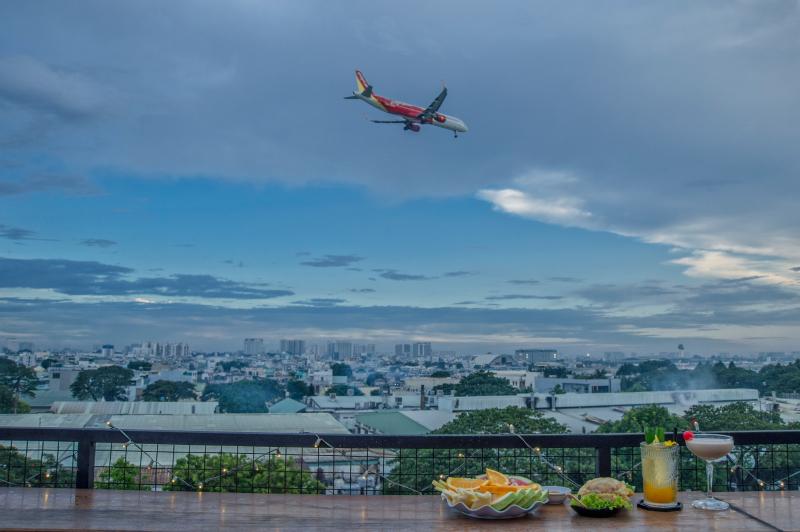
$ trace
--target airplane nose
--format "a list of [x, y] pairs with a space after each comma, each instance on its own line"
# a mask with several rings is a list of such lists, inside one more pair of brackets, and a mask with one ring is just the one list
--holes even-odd
[[461, 132], [467, 132], [469, 129], [466, 124], [462, 122], [461, 127]]

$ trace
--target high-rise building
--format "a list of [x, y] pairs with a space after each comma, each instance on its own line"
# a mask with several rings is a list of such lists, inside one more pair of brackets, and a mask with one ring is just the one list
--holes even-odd
[[305, 341], [301, 340], [288, 340], [284, 339], [280, 341], [280, 352], [292, 355], [301, 355], [305, 354], [306, 348]]
[[539, 363], [554, 362], [558, 361], [558, 351], [553, 349], [520, 349], [515, 351], [515, 355], [518, 360], [530, 363]]
[[101, 355], [104, 357], [109, 357], [113, 355], [114, 353], [114, 346], [110, 344], [106, 344], [102, 346], [101, 351]]
[[249, 355], [257, 355], [265, 353], [264, 344], [264, 338], [245, 338], [244, 341], [244, 354]]
[[412, 351], [414, 357], [418, 357], [429, 358], [432, 356], [432, 347], [430, 342], [418, 342], [413, 344]]
[[411, 344], [395, 344], [395, 356], [403, 358], [410, 357], [412, 354], [412, 348]]

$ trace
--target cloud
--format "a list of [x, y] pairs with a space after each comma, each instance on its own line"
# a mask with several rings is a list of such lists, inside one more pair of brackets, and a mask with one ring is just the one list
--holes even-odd
[[377, 269], [372, 271], [380, 272], [379, 277], [389, 280], [398, 281], [422, 281], [435, 279], [436, 277], [419, 274], [412, 274], [399, 272], [393, 269]]
[[79, 120], [89, 118], [97, 114], [104, 105], [106, 97], [102, 88], [90, 78], [80, 73], [63, 68], [55, 67], [33, 57], [20, 55], [0, 57], [0, 99], [38, 112], [55, 115], [66, 120]]
[[41, 192], [45, 192], [58, 190], [77, 195], [82, 195], [95, 194], [98, 190], [87, 179], [82, 177], [50, 174], [41, 174], [39, 175], [33, 175], [18, 179], [4, 179], [0, 180], [0, 196], [7, 196]]
[[80, 242], [83, 246], [106, 248], [114, 246], [118, 244], [118, 242], [112, 240], [104, 239], [93, 238], [89, 239], [85, 239]]
[[459, 271], [454, 271], [446, 272], [441, 275], [444, 277], [460, 277], [474, 275], [474, 272], [461, 270], [457, 270]]
[[673, 300], [673, 296], [682, 294], [683, 291], [655, 282], [649, 283], [607, 284], [593, 284], [575, 291], [574, 295], [593, 302], [608, 305], [624, 305], [640, 303], [644, 301], [657, 302], [661, 304], [665, 304]]
[[292, 304], [297, 305], [315, 307], [329, 307], [336, 306], [347, 302], [345, 299], [337, 298], [312, 298], [305, 300], [293, 301]]
[[376, 292], [376, 290], [371, 288], [353, 288], [348, 291], [355, 293], [372, 293]]
[[484, 299], [491, 301], [510, 300], [558, 300], [563, 299], [563, 296], [545, 295], [546, 296], [539, 295], [517, 294], [506, 294], [502, 295], [488, 296]]
[[4, 238], [15, 241], [28, 240], [41, 240], [34, 235], [38, 234], [34, 231], [22, 228], [0, 224], [0, 238]]
[[565, 196], [561, 197], [537, 198], [520, 190], [510, 189], [484, 189], [477, 192], [477, 197], [493, 204], [495, 209], [505, 212], [547, 222], [570, 226], [588, 228], [592, 227], [592, 214], [581, 208], [581, 201], [577, 198]]
[[535, 285], [540, 284], [540, 281], [533, 279], [516, 279], [512, 280], [508, 280], [507, 283], [517, 285]]
[[22, 259], [0, 258], [0, 288], [50, 289], [58, 293], [70, 295], [113, 296], [146, 294], [167, 297], [189, 297], [222, 299], [258, 300], [294, 295], [291, 290], [269, 289], [261, 285], [247, 284], [202, 274], [177, 274], [166, 277], [149, 277], [131, 278], [134, 270], [125, 266], [109, 265], [94, 261], [78, 261], [59, 259]]
[[790, 270], [794, 272], [800, 272], [800, 266], [795, 266], [797, 267], [791, 267]]
[[584, 281], [581, 279], [576, 277], [564, 276], [556, 276], [552, 277], [549, 277], [548, 280], [556, 282], [571, 283], [578, 283]]
[[299, 263], [306, 266], [325, 268], [328, 267], [345, 267], [357, 262], [364, 260], [364, 258], [356, 255], [325, 255], [322, 257], [308, 260]]

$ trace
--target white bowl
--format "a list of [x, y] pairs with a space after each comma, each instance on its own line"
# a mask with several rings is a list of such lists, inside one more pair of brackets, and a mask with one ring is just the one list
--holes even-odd
[[527, 508], [523, 508], [515, 504], [511, 505], [502, 511], [498, 511], [494, 509], [488, 504], [477, 509], [471, 509], [462, 502], [452, 505], [443, 494], [442, 498], [451, 509], [472, 518], [485, 519], [510, 519], [520, 517], [534, 512], [545, 503], [542, 501], [537, 501]]
[[548, 497], [549, 499], [548, 504], [562, 504], [568, 497], [571, 493], [571, 489], [566, 487], [560, 486], [542, 486], [542, 489], [548, 491]]

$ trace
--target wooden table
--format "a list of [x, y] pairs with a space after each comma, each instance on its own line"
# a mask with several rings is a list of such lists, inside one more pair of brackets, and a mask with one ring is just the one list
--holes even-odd
[[[660, 513], [634, 509], [609, 520], [579, 517], [564, 505], [546, 505], [533, 516], [507, 521], [475, 521], [456, 514], [444, 506], [438, 496], [343, 496], [168, 492], [18, 488], [0, 488], [0, 528], [21, 530], [40, 529], [140, 530], [199, 531], [223, 529], [306, 530], [433, 530], [440, 531], [485, 530], [566, 530], [601, 529], [697, 532], [718, 530], [726, 532], [744, 530], [770, 530], [757, 522], [735, 511], [706, 512], [693, 509], [687, 502], [699, 497], [698, 493], [681, 493], [685, 507], [682, 512]], [[778, 492], [722, 493], [721, 497], [783, 530], [800, 530], [800, 492]]]

